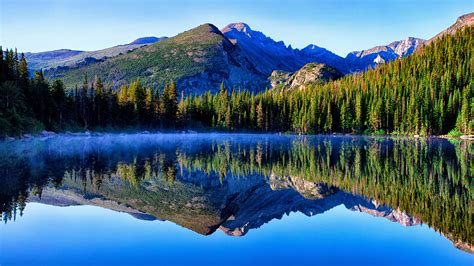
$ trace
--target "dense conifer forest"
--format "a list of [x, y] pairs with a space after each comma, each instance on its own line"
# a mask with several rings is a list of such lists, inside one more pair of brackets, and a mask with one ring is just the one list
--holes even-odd
[[407, 134], [429, 135], [452, 134], [472, 134], [474, 130], [473, 44], [473, 27], [458, 31], [455, 35], [448, 35], [422, 48], [407, 58], [397, 60], [362, 73], [353, 74], [325, 84], [312, 84], [303, 90], [282, 88], [275, 88], [256, 95], [245, 90], [227, 88], [221, 84], [220, 93], [214, 95], [209, 92], [198, 96], [179, 94], [173, 80], [161, 91], [148, 87], [138, 80], [114, 90], [96, 77], [84, 77], [83, 85], [66, 89], [62, 81], [57, 79], [50, 84], [39, 70], [30, 78], [27, 62], [23, 54], [19, 55], [16, 51], [0, 49], [0, 136], [12, 136], [48, 130], [57, 132], [90, 130], [105, 131], [131, 129], [184, 129], [266, 132], [292, 132], [308, 134], [322, 133]]

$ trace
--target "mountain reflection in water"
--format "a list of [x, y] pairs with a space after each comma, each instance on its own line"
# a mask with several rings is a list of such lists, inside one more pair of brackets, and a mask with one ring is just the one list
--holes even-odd
[[0, 202], [3, 222], [13, 222], [18, 215], [29, 215], [23, 212], [27, 202], [38, 202], [57, 206], [94, 205], [130, 214], [139, 219], [150, 220], [167, 220], [204, 235], [220, 230], [231, 236], [242, 236], [274, 219], [281, 219], [283, 215], [298, 211], [309, 216], [321, 214], [341, 204], [349, 209], [388, 219], [406, 226], [424, 223], [435, 229], [452, 241], [455, 247], [473, 253], [472, 211], [474, 154], [472, 142], [450, 142], [439, 139], [397, 139], [333, 136], [296, 136], [225, 134], [135, 134], [130, 135], [65, 136], [0, 143]]

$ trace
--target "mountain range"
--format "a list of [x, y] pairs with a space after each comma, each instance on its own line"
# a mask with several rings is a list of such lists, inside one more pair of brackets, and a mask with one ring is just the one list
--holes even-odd
[[47, 69], [59, 67], [71, 67], [79, 65], [102, 60], [119, 55], [146, 45], [166, 39], [166, 37], [143, 37], [137, 39], [130, 43], [116, 46], [95, 51], [85, 51], [64, 49], [35, 53], [25, 53], [25, 57], [29, 65], [32, 70]]
[[[271, 78], [273, 71], [292, 74], [309, 63], [325, 64], [344, 74], [362, 71], [399, 58], [408, 56], [428, 41], [412, 37], [364, 50], [351, 52], [346, 57], [342, 57], [324, 48], [311, 44], [300, 50], [287, 45], [281, 41], [276, 41], [261, 32], [254, 30], [244, 23], [231, 23], [220, 30], [212, 24], [204, 24], [170, 38], [144, 37], [125, 45], [121, 45], [97, 51], [88, 51], [61, 50], [38, 53], [27, 53], [26, 57], [32, 69], [42, 68], [49, 79], [61, 78], [69, 88], [81, 83], [85, 74], [91, 77], [97, 75], [114, 88], [138, 78], [150, 86], [160, 88], [172, 79], [176, 81], [181, 92], [198, 94], [208, 90], [216, 92], [223, 81], [227, 87], [246, 89], [257, 92], [271, 86]], [[451, 33], [464, 26], [473, 24], [474, 12], [459, 18], [454, 25], [432, 38], [438, 38], [444, 34]]]

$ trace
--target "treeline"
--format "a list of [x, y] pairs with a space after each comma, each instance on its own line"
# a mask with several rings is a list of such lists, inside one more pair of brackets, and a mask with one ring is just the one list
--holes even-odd
[[220, 94], [213, 95], [209, 92], [199, 96], [183, 95], [179, 97], [173, 80], [162, 92], [145, 86], [138, 80], [114, 90], [102, 83], [99, 77], [90, 80], [85, 76], [83, 85], [67, 92], [63, 83], [57, 80], [51, 85], [46, 82], [41, 72], [36, 72], [31, 80], [28, 76], [28, 67], [23, 55], [19, 58], [16, 51], [1, 51], [0, 88], [0, 135], [14, 135], [46, 129], [55, 131], [72, 130], [105, 130], [129, 128], [154, 129], [173, 128], [192, 128], [231, 131], [257, 131], [310, 133], [330, 133], [335, 132], [352, 133], [405, 134], [436, 135], [451, 132], [469, 134], [474, 132], [473, 52], [473, 26], [451, 35], [447, 35], [407, 57], [359, 74], [354, 74], [326, 84], [315, 84], [303, 90], [272, 89], [259, 94], [253, 94], [247, 91], [231, 91], [221, 84]]
[[30, 80], [27, 63], [23, 54], [19, 56], [17, 52], [12, 50], [2, 51], [0, 46], [0, 136], [11, 136], [47, 130], [59, 132], [67, 130], [77, 131], [86, 130], [108, 130], [130, 128], [175, 128], [177, 124], [177, 104], [178, 95], [173, 81], [164, 88], [163, 92], [144, 87], [140, 81], [133, 82], [128, 86], [123, 86], [118, 90], [112, 90], [109, 86], [105, 86], [99, 77], [89, 80], [85, 75], [83, 85], [67, 91], [61, 80], [56, 80], [51, 84], [46, 81], [41, 71], [35, 72]]

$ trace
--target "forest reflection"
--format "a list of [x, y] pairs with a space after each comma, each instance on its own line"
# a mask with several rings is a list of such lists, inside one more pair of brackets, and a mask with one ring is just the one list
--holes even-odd
[[[234, 199], [236, 194], [255, 193], [255, 184], [264, 182], [271, 190], [284, 189], [293, 189], [307, 199], [324, 198], [340, 190], [404, 212], [435, 229], [453, 241], [473, 245], [473, 192], [474, 146], [470, 142], [435, 139], [397, 139], [332, 136], [316, 136], [310, 137], [259, 135], [208, 135], [182, 136], [178, 134], [158, 137], [152, 135], [87, 137], [60, 137], [44, 140], [17, 141], [0, 143], [0, 200], [3, 222], [11, 221], [22, 215], [29, 198], [41, 198], [45, 189], [70, 190], [76, 191], [86, 199], [99, 196], [162, 219], [175, 219], [185, 226], [207, 234], [208, 229], [178, 217], [180, 212], [189, 212], [203, 224], [206, 220], [219, 219], [236, 208], [224, 204], [222, 198]], [[220, 222], [209, 221], [217, 226]]]

